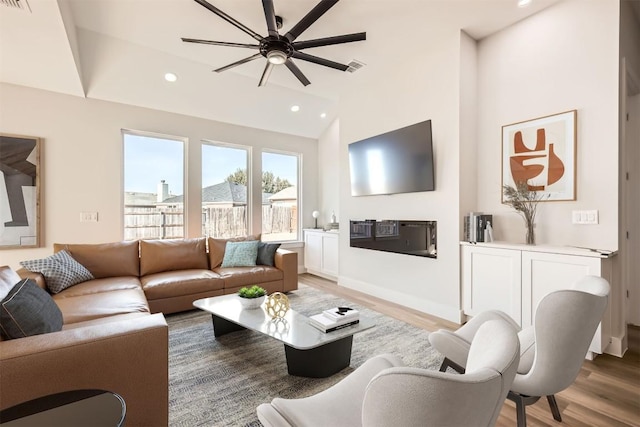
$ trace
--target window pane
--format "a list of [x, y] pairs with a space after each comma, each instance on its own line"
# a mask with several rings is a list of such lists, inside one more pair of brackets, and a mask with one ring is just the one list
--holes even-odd
[[184, 205], [183, 201], [184, 187], [183, 183], [184, 171], [184, 145], [182, 141], [124, 133], [124, 240], [183, 238], [184, 234]]
[[262, 241], [275, 241], [298, 240], [298, 156], [294, 155], [269, 152], [262, 152], [262, 190], [263, 194], [262, 217]]
[[248, 216], [247, 197], [247, 185], [248, 181], [247, 168], [248, 153], [246, 149], [208, 143], [202, 143], [202, 201], [203, 235], [208, 237], [225, 238], [237, 236], [244, 236], [248, 234], [247, 221]]

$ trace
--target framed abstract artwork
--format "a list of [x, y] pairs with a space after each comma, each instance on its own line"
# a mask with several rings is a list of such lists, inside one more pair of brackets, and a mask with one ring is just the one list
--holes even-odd
[[576, 200], [576, 156], [577, 134], [577, 111], [573, 110], [557, 114], [517, 123], [502, 126], [502, 186], [507, 185], [515, 186], [516, 182], [526, 182], [530, 190], [540, 192], [545, 196], [540, 201], [565, 201]]
[[33, 247], [40, 247], [40, 152], [41, 138], [35, 137], [0, 134], [0, 249], [9, 249]]

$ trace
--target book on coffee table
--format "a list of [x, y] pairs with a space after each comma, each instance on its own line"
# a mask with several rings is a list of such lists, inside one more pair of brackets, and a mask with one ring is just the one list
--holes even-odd
[[331, 319], [336, 321], [340, 321], [355, 320], [359, 318], [359, 311], [355, 309], [348, 307], [336, 307], [323, 311], [323, 314]]
[[309, 317], [309, 323], [316, 328], [326, 333], [338, 330], [359, 323], [359, 319], [333, 320], [323, 313], [322, 313]]

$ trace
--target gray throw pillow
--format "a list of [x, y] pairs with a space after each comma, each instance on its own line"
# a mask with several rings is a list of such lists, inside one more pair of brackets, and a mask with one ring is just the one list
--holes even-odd
[[5, 340], [19, 338], [62, 330], [63, 320], [62, 313], [49, 294], [30, 279], [24, 279], [17, 283], [0, 303], [0, 333]]
[[256, 264], [261, 265], [274, 266], [274, 260], [275, 254], [277, 250], [281, 245], [280, 243], [268, 243], [260, 242], [258, 249], [258, 254]]
[[33, 272], [41, 273], [45, 278], [48, 287], [52, 294], [56, 294], [69, 287], [82, 282], [94, 279], [93, 275], [81, 264], [76, 261], [66, 250], [62, 250], [46, 258], [26, 261], [21, 261], [20, 264], [27, 269]]

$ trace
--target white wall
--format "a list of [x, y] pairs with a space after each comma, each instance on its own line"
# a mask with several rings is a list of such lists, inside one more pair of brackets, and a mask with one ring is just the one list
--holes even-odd
[[[340, 222], [339, 211], [340, 213], [339, 194], [341, 170], [339, 166], [339, 160], [336, 154], [339, 150], [339, 119], [335, 119], [329, 126], [321, 136], [318, 141], [318, 158], [320, 174], [318, 182], [319, 187], [318, 208], [320, 215], [318, 222], [320, 227], [331, 221], [331, 216], [334, 211], [338, 222]], [[343, 227], [348, 226], [348, 223], [342, 223]]]
[[[52, 254], [52, 243], [92, 243], [117, 241], [123, 238], [122, 223], [122, 129], [146, 131], [188, 138], [187, 148], [188, 168], [187, 190], [188, 216], [187, 232], [189, 237], [201, 236], [200, 226], [201, 150], [200, 141], [206, 139], [254, 146], [252, 169], [255, 178], [261, 176], [261, 147], [302, 153], [303, 174], [302, 182], [315, 182], [318, 174], [317, 163], [317, 140], [238, 126], [187, 116], [109, 102], [82, 98], [0, 83], [0, 132], [13, 134], [43, 137], [42, 164], [42, 249], [0, 250], [0, 265], [9, 265], [17, 269], [21, 260], [44, 257]], [[303, 226], [311, 226], [311, 212], [317, 205], [317, 185], [303, 185]], [[94, 211], [99, 213], [99, 223], [79, 223], [79, 212]], [[260, 212], [254, 212], [252, 222], [255, 232], [260, 225]]]
[[[511, 208], [501, 204], [501, 126], [570, 110], [577, 110], [577, 201], [542, 203], [536, 221], [536, 243], [571, 245], [611, 249], [618, 249], [618, 2], [594, 0], [567, 0], [549, 8], [513, 26], [480, 41], [478, 47], [478, 130], [478, 210], [493, 213], [496, 239], [523, 243], [525, 235], [524, 221]], [[599, 210], [599, 225], [572, 225], [571, 210], [595, 209]]]

